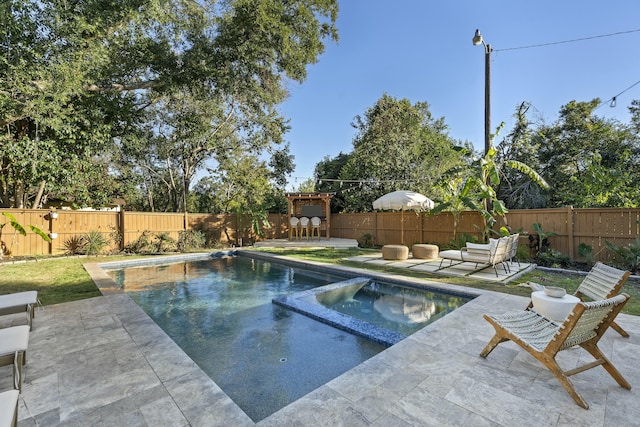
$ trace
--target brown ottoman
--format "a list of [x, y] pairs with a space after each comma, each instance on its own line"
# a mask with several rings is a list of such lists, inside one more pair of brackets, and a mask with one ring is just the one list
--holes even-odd
[[413, 258], [422, 259], [434, 259], [438, 258], [439, 249], [438, 246], [430, 244], [414, 244], [412, 247], [412, 252]]
[[409, 251], [407, 246], [401, 245], [384, 245], [382, 248], [382, 253], [383, 259], [388, 260], [404, 260], [408, 259], [408, 255]]

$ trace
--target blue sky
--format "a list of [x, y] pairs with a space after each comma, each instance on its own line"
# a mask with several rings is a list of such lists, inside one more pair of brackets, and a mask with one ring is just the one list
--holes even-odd
[[[329, 44], [317, 64], [309, 66], [307, 80], [302, 84], [289, 84], [290, 97], [279, 109], [290, 121], [291, 130], [286, 136], [297, 167], [290, 179], [289, 189], [294, 189], [307, 178], [312, 177], [315, 165], [326, 156], [334, 157], [341, 152], [351, 152], [356, 130], [350, 125], [356, 115], [362, 115], [385, 93], [398, 99], [407, 98], [412, 102], [427, 101], [434, 118], [443, 117], [453, 138], [472, 142], [479, 151], [484, 145], [484, 48], [473, 45], [471, 40], [477, 28], [494, 50], [491, 56], [491, 111], [492, 131], [500, 122], [505, 121], [504, 136], [512, 128], [515, 109], [523, 100], [533, 103], [530, 119], [551, 123], [556, 120], [561, 106], [571, 101], [608, 100], [640, 80], [640, 30], [640, 2], [636, 0], [597, 1], [591, 0], [576, 1], [540, 0], [533, 2], [514, 1], [340, 0], [340, 10], [337, 24], [340, 36], [339, 42]], [[640, 98], [640, 83], [617, 98], [617, 108], [602, 105], [595, 114], [628, 123], [630, 101]], [[513, 48], [585, 38], [629, 31], [633, 32], [613, 36], [533, 48], [509, 50]]]

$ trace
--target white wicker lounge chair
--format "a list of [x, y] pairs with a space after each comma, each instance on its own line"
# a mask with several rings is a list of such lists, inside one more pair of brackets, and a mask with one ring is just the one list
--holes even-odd
[[486, 244], [477, 244], [469, 242], [464, 247], [459, 250], [447, 250], [439, 252], [438, 256], [441, 258], [440, 267], [441, 268], [445, 260], [449, 260], [452, 266], [454, 261], [463, 262], [471, 262], [476, 264], [476, 267], [481, 264], [493, 267], [497, 277], [498, 276], [497, 265], [502, 263], [505, 273], [507, 273], [507, 268], [504, 264], [507, 254], [509, 237], [503, 237], [499, 239], [490, 239], [490, 243]]
[[[549, 369], [579, 406], [588, 409], [588, 404], [576, 390], [568, 377], [600, 365], [624, 388], [630, 390], [631, 386], [597, 346], [598, 342], [629, 298], [628, 294], [623, 293], [609, 299], [589, 302], [579, 302], [565, 320], [561, 323], [550, 320], [531, 310], [494, 316], [484, 315], [485, 319], [495, 328], [496, 333], [479, 355], [484, 358], [500, 343], [510, 340], [520, 346]], [[581, 346], [597, 360], [571, 370], [563, 371], [554, 358], [559, 352], [577, 345]]]
[[[598, 261], [583, 280], [574, 294], [582, 300], [589, 300], [593, 301], [606, 299], [617, 295], [630, 275], [630, 271], [625, 271], [606, 265]], [[616, 323], [612, 322], [611, 327], [624, 337], [629, 337], [628, 333]], [[538, 284], [534, 283], [534, 286]]]
[[2, 295], [0, 295], [0, 315], [7, 315], [25, 312], [27, 316], [27, 321], [31, 331], [32, 323], [35, 313], [35, 306], [38, 301], [37, 295], [37, 291], [28, 291]]

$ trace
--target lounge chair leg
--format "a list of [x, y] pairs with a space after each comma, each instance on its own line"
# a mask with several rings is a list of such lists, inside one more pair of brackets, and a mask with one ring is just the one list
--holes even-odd
[[550, 358], [546, 358], [542, 359], [539, 359], [552, 373], [578, 405], [585, 409], [589, 409], [589, 406], [583, 398], [576, 390], [574, 386], [568, 377], [562, 370], [554, 359]]
[[493, 350], [498, 345], [503, 342], [508, 341], [508, 338], [503, 337], [496, 333], [492, 339], [490, 341], [484, 348], [480, 353], [480, 357], [486, 358]]
[[615, 367], [606, 357], [597, 346], [589, 343], [584, 343], [580, 346], [591, 354], [596, 360], [602, 362], [603, 367], [614, 379], [620, 386], [628, 390], [631, 389], [631, 385], [627, 381], [622, 375]]
[[610, 326], [623, 337], [628, 338], [629, 336], [629, 334], [621, 327], [616, 323], [614, 322], [612, 322]]

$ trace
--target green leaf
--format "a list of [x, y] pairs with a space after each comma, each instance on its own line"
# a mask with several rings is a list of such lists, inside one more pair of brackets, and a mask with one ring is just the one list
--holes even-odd
[[37, 227], [32, 225], [29, 225], [29, 227], [34, 233], [38, 235], [44, 240], [47, 242], [51, 242], [51, 238], [43, 231]]

